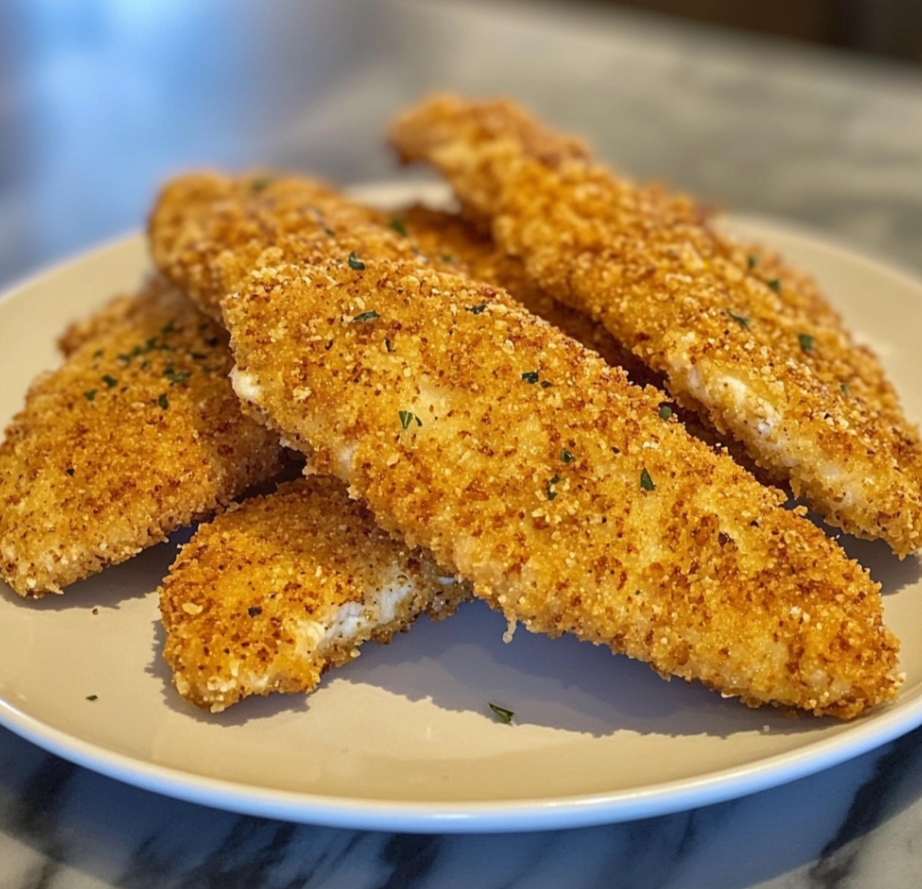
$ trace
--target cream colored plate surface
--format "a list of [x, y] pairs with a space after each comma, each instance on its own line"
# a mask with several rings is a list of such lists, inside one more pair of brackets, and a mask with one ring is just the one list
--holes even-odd
[[[332, 825], [418, 831], [519, 830], [581, 825], [646, 816], [729, 798], [796, 778], [867, 750], [922, 723], [922, 585], [918, 560], [897, 561], [883, 546], [847, 542], [885, 587], [887, 620], [903, 640], [904, 689], [897, 703], [850, 724], [749, 710], [692, 685], [663, 682], [644, 666], [570, 639], [550, 640], [519, 631], [508, 646], [501, 641], [505, 623], [478, 602], [440, 625], [424, 620], [388, 647], [366, 646], [359, 661], [328, 676], [315, 695], [244, 702], [220, 717], [202, 714], [176, 697], [159, 656], [162, 638], [154, 592], [176, 549], [164, 545], [68, 590], [65, 597], [25, 603], [0, 583], [0, 723], [52, 751], [98, 771], [156, 791], [233, 810]], [[0, 424], [20, 408], [31, 377], [57, 362], [53, 340], [63, 327], [116, 293], [133, 288], [148, 267], [143, 239], [136, 235], [102, 248], [25, 283], [0, 300]], [[859, 336], [877, 349], [901, 391], [910, 417], [922, 418], [922, 357], [916, 339], [922, 312], [922, 285], [880, 265], [782, 226], [736, 219], [734, 227], [779, 249], [818, 276]], [[402, 200], [420, 192], [378, 187], [361, 192], [367, 199]], [[515, 725], [502, 725], [490, 717], [489, 701], [515, 710]]]

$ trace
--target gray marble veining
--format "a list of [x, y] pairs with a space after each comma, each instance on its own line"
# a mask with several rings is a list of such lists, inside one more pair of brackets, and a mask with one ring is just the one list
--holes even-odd
[[[922, 270], [922, 72], [793, 46], [572, 4], [423, 3], [416, 0], [299, 4], [272, 0], [259, 17], [238, 1], [223, 6], [220, 20], [199, 11], [151, 11], [146, 23], [107, 22], [118, 41], [107, 41], [100, 20], [73, 19], [97, 41], [91, 48], [60, 35], [64, 57], [47, 51], [28, 69], [26, 53], [7, 57], [0, 93], [4, 138], [0, 176], [0, 282], [140, 223], [157, 182], [173, 169], [190, 164], [289, 164], [349, 182], [391, 177], [398, 171], [379, 143], [382, 125], [394, 109], [430, 88], [514, 95], [560, 126], [586, 134], [601, 156], [638, 177], [660, 177], [729, 207], [807, 222], [874, 253]], [[235, 815], [161, 797], [88, 772], [0, 729], [0, 888], [62, 889], [176, 887], [407, 887], [664, 887], [809, 889], [915, 886], [922, 867], [922, 730], [810, 778], [724, 804], [649, 820], [577, 830], [518, 835], [416, 836], [329, 829]], [[33, 37], [42, 4], [12, 3], [6, 20]], [[32, 73], [18, 79], [13, 60]]]

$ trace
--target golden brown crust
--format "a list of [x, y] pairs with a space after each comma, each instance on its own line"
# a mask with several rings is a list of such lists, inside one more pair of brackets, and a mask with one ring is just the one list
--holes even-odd
[[687, 199], [629, 183], [566, 148], [571, 142], [559, 136], [559, 152], [547, 148], [556, 137], [510, 103], [473, 103], [444, 95], [428, 101], [399, 118], [390, 134], [405, 160], [428, 160], [445, 173], [468, 210], [491, 219], [493, 235], [505, 250], [522, 258], [529, 277], [555, 297], [600, 320], [623, 346], [667, 379], [670, 390], [686, 406], [704, 412], [716, 428], [742, 442], [754, 460], [775, 475], [787, 475], [794, 491], [833, 524], [859, 536], [884, 539], [902, 556], [922, 545], [922, 450], [917, 429], [904, 418], [891, 385], [870, 350], [855, 345], [836, 314], [810, 280], [784, 265], [773, 253], [734, 242]]
[[309, 692], [315, 688], [325, 671], [356, 658], [363, 641], [389, 642], [394, 633], [404, 631], [423, 610], [436, 619], [449, 615], [468, 590], [444, 575], [424, 552], [413, 550], [378, 529], [367, 509], [348, 497], [345, 487], [335, 479], [314, 476], [281, 485], [276, 493], [246, 501], [202, 525], [182, 549], [160, 590], [161, 613], [168, 635], [163, 655], [173, 671], [173, 682], [183, 697], [215, 713], [250, 695], [267, 695], [273, 692]]
[[365, 260], [365, 270], [353, 269], [337, 250], [324, 263], [259, 268], [243, 289], [222, 303], [237, 363], [234, 388], [293, 442], [312, 450], [315, 469], [338, 476], [371, 506], [379, 523], [430, 549], [439, 563], [473, 581], [475, 594], [532, 630], [553, 635], [568, 632], [643, 660], [664, 674], [693, 678], [751, 705], [769, 702], [848, 718], [896, 694], [896, 639], [883, 627], [878, 587], [811, 523], [779, 507], [782, 497], [660, 416], [658, 394], [629, 385], [621, 372], [522, 309], [500, 291], [408, 261]]
[[611, 365], [621, 367], [634, 385], [653, 386], [663, 391], [663, 410], [672, 411], [689, 432], [714, 447], [726, 450], [739, 463], [764, 483], [786, 486], [786, 477], [758, 466], [735, 440], [719, 433], [695, 405], [679, 404], [667, 393], [664, 374], [657, 373], [618, 343], [605, 327], [585, 314], [555, 300], [528, 276], [520, 260], [499, 248], [488, 234], [483, 233], [457, 214], [431, 209], [422, 205], [414, 205], [397, 212], [396, 216], [423, 253], [444, 270], [455, 270], [472, 278], [503, 288], [529, 311], [553, 325], [586, 347], [598, 353]]
[[126, 559], [194, 519], [208, 514], [250, 485], [274, 475], [282, 465], [278, 437], [243, 416], [227, 378], [231, 363], [225, 331], [196, 311], [190, 302], [162, 280], [154, 280], [134, 299], [121, 298], [66, 333], [61, 341], [68, 356], [62, 368], [39, 377], [30, 388], [24, 409], [13, 418], [0, 449], [0, 576], [21, 595], [41, 596]]

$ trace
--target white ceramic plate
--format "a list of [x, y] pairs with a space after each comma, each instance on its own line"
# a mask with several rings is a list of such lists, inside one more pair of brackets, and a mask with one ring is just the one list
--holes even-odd
[[[367, 645], [359, 661], [330, 675], [312, 696], [249, 700], [216, 717], [204, 714], [177, 698], [160, 658], [161, 635], [155, 591], [176, 549], [166, 545], [69, 589], [64, 597], [26, 603], [0, 584], [0, 723], [55, 753], [100, 772], [158, 792], [237, 811], [329, 825], [407, 831], [488, 831], [557, 828], [643, 817], [718, 801], [791, 780], [861, 753], [922, 723], [922, 585], [918, 560], [897, 561], [883, 546], [846, 542], [885, 587], [887, 620], [903, 641], [904, 691], [896, 703], [849, 724], [747, 709], [696, 686], [664, 682], [644, 666], [566, 637], [552, 641], [520, 630], [508, 646], [501, 641], [505, 622], [478, 602], [440, 625], [425, 620], [387, 647]], [[94, 251], [22, 285], [0, 300], [0, 424], [20, 408], [31, 377], [57, 362], [53, 340], [68, 321], [81, 317], [117, 291], [132, 290], [148, 266], [143, 240], [137, 235]], [[816, 274], [861, 338], [876, 348], [902, 392], [909, 416], [922, 418], [922, 358], [916, 336], [922, 313], [922, 285], [872, 262], [783, 226], [736, 220], [741, 232], [777, 246], [794, 261]], [[365, 199], [394, 200], [415, 196], [404, 187], [364, 190]], [[503, 725], [490, 717], [489, 701], [515, 711], [515, 725]]]

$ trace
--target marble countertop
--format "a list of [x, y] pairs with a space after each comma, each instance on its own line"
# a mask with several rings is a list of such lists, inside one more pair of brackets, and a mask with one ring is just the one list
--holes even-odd
[[[351, 183], [398, 175], [379, 138], [392, 111], [431, 88], [516, 96], [556, 125], [585, 134], [601, 157], [639, 177], [659, 177], [725, 207], [806, 223], [875, 256], [922, 274], [922, 70], [610, 10], [600, 5], [526, 3], [274, 2], [259, 4], [157, 4], [137, 14], [49, 9], [51, 5], [12, 2], [0, 17], [0, 152], [0, 285], [140, 224], [158, 184], [171, 172], [188, 166], [286, 165]], [[64, 761], [0, 728], [0, 886], [75, 889], [86, 887], [560, 887], [900, 887], [917, 884], [922, 861], [922, 730], [811, 777], [733, 801], [647, 820], [565, 831], [487, 835], [403, 835], [300, 825], [216, 811], [133, 788]]]

